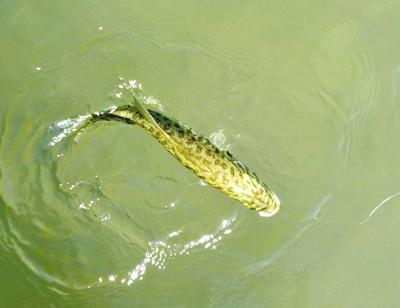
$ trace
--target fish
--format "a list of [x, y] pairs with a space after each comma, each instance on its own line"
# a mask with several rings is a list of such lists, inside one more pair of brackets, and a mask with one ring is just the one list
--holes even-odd
[[132, 125], [138, 125], [143, 128], [151, 135], [171, 154], [183, 165], [192, 171], [206, 183], [240, 202], [250, 209], [257, 211], [261, 217], [271, 217], [280, 210], [280, 198], [253, 172], [229, 151], [221, 149], [215, 145], [207, 138], [197, 133], [193, 129], [177, 120], [161, 112], [148, 108], [138, 99], [134, 98], [133, 103], [90, 114], [90, 122], [107, 121], [117, 121]]

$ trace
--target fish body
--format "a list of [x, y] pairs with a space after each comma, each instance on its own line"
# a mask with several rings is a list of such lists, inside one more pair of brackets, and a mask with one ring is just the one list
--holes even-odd
[[258, 177], [236, 158], [231, 152], [219, 149], [206, 138], [196, 133], [190, 128], [176, 120], [161, 113], [150, 109], [142, 110], [143, 106], [139, 108], [134, 105], [126, 105], [110, 109], [112, 110], [92, 114], [92, 120], [120, 121], [130, 124], [137, 124], [146, 130], [164, 146], [166, 150], [185, 166], [210, 185], [241, 202], [249, 208], [255, 210], [262, 216], [272, 216], [279, 210], [280, 202], [276, 194], [265, 185]]

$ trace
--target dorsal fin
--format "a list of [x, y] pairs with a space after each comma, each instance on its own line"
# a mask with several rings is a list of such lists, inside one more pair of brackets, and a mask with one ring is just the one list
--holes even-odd
[[133, 103], [134, 105], [143, 117], [158, 130], [171, 142], [177, 146], [181, 148], [183, 148], [181, 146], [172, 139], [170, 135], [169, 135], [161, 128], [147, 109], [142, 103], [135, 95], [133, 98]]
[[161, 131], [163, 131], [163, 130], [158, 124], [153, 117], [149, 112], [137, 98], [135, 95], [133, 98], [133, 103], [134, 105], [145, 119], [154, 126]]
[[135, 95], [133, 98], [133, 104], [134, 106], [147, 121], [151, 124], [159, 131], [173, 144], [177, 147], [181, 149], [182, 152], [184, 152], [190, 157], [192, 154], [178, 143], [168, 134], [160, 127], [153, 117], [140, 100], [140, 98], [138, 99]]

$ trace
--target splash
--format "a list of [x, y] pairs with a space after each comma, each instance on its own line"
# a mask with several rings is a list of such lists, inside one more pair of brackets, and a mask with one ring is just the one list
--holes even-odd
[[[146, 105], [150, 106], [160, 111], [164, 111], [164, 105], [157, 99], [151, 96], [146, 96], [142, 95], [143, 85], [136, 80], [126, 80], [122, 77], [119, 77], [119, 82], [113, 92], [111, 99], [113, 100], [117, 100], [118, 104], [121, 104], [121, 101], [130, 104], [132, 100], [132, 97], [138, 97]], [[76, 134], [74, 141], [77, 141], [87, 125], [89, 124], [91, 116], [89, 113], [72, 118], [68, 118], [55, 123], [54, 125], [50, 126], [50, 132], [54, 135], [49, 142], [49, 146], [52, 147], [60, 143], [68, 137], [74, 134]], [[117, 108], [114, 104], [106, 108], [106, 110]]]
[[152, 96], [146, 96], [142, 94], [143, 88], [142, 84], [136, 80], [126, 80], [122, 77], [119, 77], [119, 82], [113, 92], [112, 98], [123, 102], [126, 104], [130, 104], [133, 96], [137, 98], [146, 105], [153, 108], [158, 110], [164, 112], [164, 106], [159, 99], [157, 99]]
[[[119, 282], [123, 285], [130, 286], [143, 279], [147, 271], [152, 267], [162, 270], [166, 269], [168, 261], [180, 257], [190, 254], [199, 248], [215, 250], [219, 242], [232, 233], [232, 225], [236, 220], [236, 216], [227, 219], [224, 219], [212, 233], [205, 234], [198, 238], [187, 242], [183, 244], [170, 244], [171, 239], [181, 236], [184, 232], [181, 230], [177, 230], [170, 233], [163, 239], [149, 242], [148, 244], [149, 248], [145, 253], [143, 260], [139, 263], [129, 272], [127, 276], [118, 280], [116, 274], [109, 275], [107, 279], [99, 276], [97, 284], [105, 282]], [[92, 286], [88, 286], [90, 289]]]
[[[52, 147], [61, 142], [66, 138], [70, 136], [74, 133], [78, 132], [91, 116], [88, 114], [86, 115], [82, 115], [75, 118], [69, 118], [65, 120], [62, 120], [56, 123], [50, 127], [50, 131], [55, 132], [55, 136], [52, 137], [48, 145]], [[77, 138], [80, 134], [79, 132], [75, 138]]]

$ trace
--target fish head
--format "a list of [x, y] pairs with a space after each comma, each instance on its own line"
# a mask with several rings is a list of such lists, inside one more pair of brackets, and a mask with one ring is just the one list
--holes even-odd
[[264, 196], [263, 200], [262, 201], [262, 205], [256, 207], [256, 209], [258, 213], [261, 217], [270, 217], [274, 215], [279, 211], [280, 207], [280, 200], [278, 196], [271, 190], [269, 190]]

